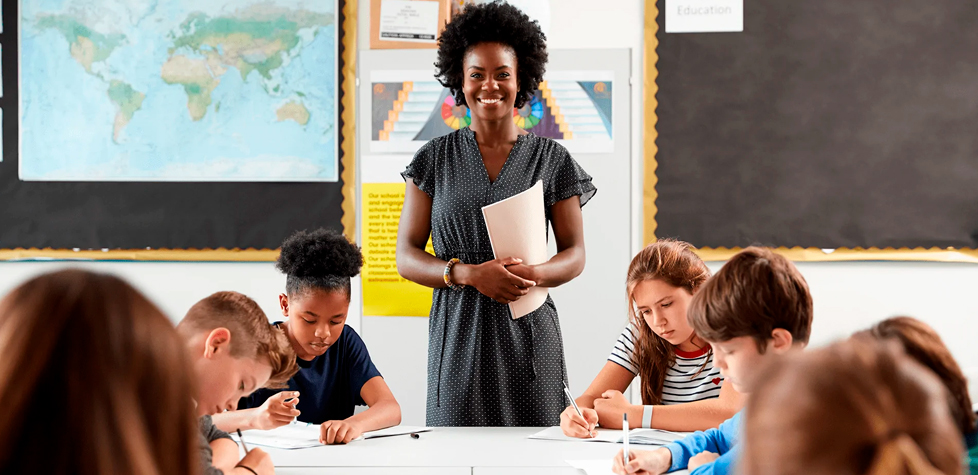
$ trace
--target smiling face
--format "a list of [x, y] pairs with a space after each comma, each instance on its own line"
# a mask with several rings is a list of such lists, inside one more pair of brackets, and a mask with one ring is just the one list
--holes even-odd
[[467, 51], [463, 63], [463, 93], [474, 118], [485, 121], [512, 120], [513, 110], [519, 88], [517, 77], [517, 59], [514, 51], [511, 47], [498, 43], [478, 43]]
[[325, 353], [332, 344], [340, 337], [346, 321], [350, 302], [350, 296], [343, 290], [329, 291], [317, 289], [309, 289], [304, 292], [290, 297], [285, 294], [280, 294], [280, 304], [283, 316], [289, 317], [286, 323], [286, 333], [299, 359], [309, 361]]
[[639, 281], [631, 292], [632, 299], [637, 310], [637, 315], [642, 318], [651, 330], [657, 335], [683, 351], [695, 351], [700, 345], [694, 343], [695, 334], [686, 317], [686, 310], [692, 296], [686, 289], [670, 285], [659, 279]]

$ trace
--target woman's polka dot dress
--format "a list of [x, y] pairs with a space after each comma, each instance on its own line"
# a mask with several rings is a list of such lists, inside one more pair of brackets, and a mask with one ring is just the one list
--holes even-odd
[[[494, 301], [470, 286], [460, 290], [434, 289], [429, 325], [427, 412], [426, 424], [430, 426], [548, 426], [558, 424], [560, 413], [566, 405], [562, 383], [566, 375], [561, 333], [555, 305], [549, 297], [541, 308], [515, 321], [511, 319], [507, 306]], [[431, 217], [432, 238], [436, 256], [446, 261], [455, 257], [468, 264], [478, 264], [494, 259], [481, 208], [524, 191], [541, 179], [544, 183], [544, 196], [548, 223], [552, 204], [579, 195], [582, 207], [596, 192], [590, 177], [560, 144], [531, 134], [519, 137], [495, 181], [490, 182], [473, 132], [467, 127], [447, 135], [431, 140], [416, 155], [403, 174], [433, 198]]]

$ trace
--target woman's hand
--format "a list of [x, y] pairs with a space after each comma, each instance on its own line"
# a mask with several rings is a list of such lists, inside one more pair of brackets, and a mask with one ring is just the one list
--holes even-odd
[[517, 300], [527, 293], [529, 288], [534, 287], [536, 283], [521, 277], [511, 272], [508, 267], [521, 264], [521, 258], [507, 257], [490, 261], [476, 265], [459, 264], [453, 267], [454, 281], [457, 283], [474, 287], [481, 293], [500, 303], [507, 304]]

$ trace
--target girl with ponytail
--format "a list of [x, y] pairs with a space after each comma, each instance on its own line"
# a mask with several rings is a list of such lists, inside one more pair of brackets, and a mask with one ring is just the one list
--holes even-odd
[[[626, 280], [626, 294], [630, 319], [605, 365], [585, 392], [575, 400], [583, 413], [583, 419], [572, 406], [561, 413], [561, 427], [567, 436], [587, 438], [593, 435], [596, 424], [610, 428], [621, 428], [622, 413], [628, 413], [632, 425], [678, 431], [695, 431], [715, 427], [735, 414], [742, 406], [741, 396], [731, 386], [722, 384], [724, 379], [713, 365], [713, 354], [710, 346], [695, 333], [686, 318], [686, 308], [692, 296], [710, 276], [710, 271], [688, 243], [672, 240], [660, 240], [647, 246], [634, 257], [629, 267]], [[638, 375], [643, 405], [631, 405], [622, 393]]]

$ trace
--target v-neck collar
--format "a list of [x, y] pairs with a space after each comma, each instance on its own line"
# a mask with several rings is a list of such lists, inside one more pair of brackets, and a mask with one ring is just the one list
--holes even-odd
[[514, 154], [523, 142], [525, 137], [529, 136], [532, 132], [521, 135], [518, 134], [517, 139], [506, 158], [495, 180], [490, 179], [484, 160], [475, 137], [475, 133], [469, 127], [465, 127], [467, 137], [470, 139], [476, 150], [484, 177], [490, 187], [498, 183], [507, 169], [515, 154]]

